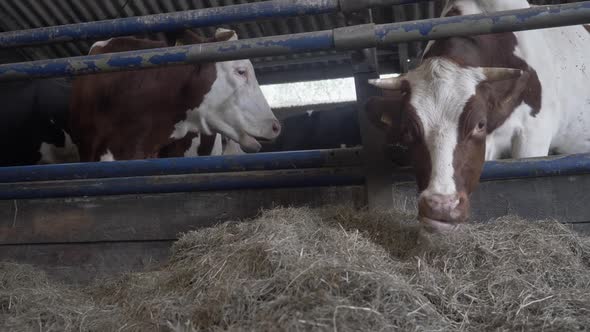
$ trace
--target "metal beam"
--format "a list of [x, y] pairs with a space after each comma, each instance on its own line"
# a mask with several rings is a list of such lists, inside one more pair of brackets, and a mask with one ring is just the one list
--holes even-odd
[[313, 169], [297, 169], [266, 171], [232, 172], [221, 174], [215, 173], [136, 177], [75, 180], [45, 181], [6, 183], [0, 183], [0, 199], [21, 199], [118, 195], [137, 194], [190, 192], [197, 191], [218, 191], [242, 189], [260, 189], [302, 187], [342, 186], [357, 185], [365, 183], [361, 168], [315, 168]]
[[[377, 51], [374, 47], [350, 52], [350, 56], [354, 75], [357, 98], [356, 107], [360, 133], [363, 148], [362, 153], [363, 168], [365, 177], [365, 190], [367, 198], [368, 208], [373, 211], [388, 210], [393, 202], [393, 189], [391, 183], [391, 176], [393, 171], [391, 159], [385, 154], [386, 140], [385, 133], [377, 128], [369, 119], [364, 109], [364, 105], [371, 96], [377, 96], [381, 93], [380, 89], [368, 84], [368, 80], [378, 78], [379, 74], [377, 56]], [[375, 36], [369, 23], [373, 22], [371, 10], [364, 10], [347, 15], [347, 23], [354, 26], [350, 34], [344, 34], [341, 40], [346, 42], [348, 38], [355, 38], [365, 40]], [[339, 42], [338, 34], [335, 41]]]
[[378, 6], [388, 6], [402, 4], [413, 3], [426, 0], [287, 0], [275, 0], [186, 11], [99, 21], [48, 27], [0, 33], [0, 48], [6, 48], [66, 42], [77, 40], [108, 38], [112, 37], [148, 33], [175, 31], [190, 28], [210, 27], [230, 23], [234, 23], [308, 15], [316, 15], [335, 12], [342, 10], [360, 9]]
[[346, 27], [333, 30], [223, 42], [154, 49], [61, 59], [12, 64], [0, 65], [0, 81], [36, 77], [69, 76], [138, 69], [193, 63], [230, 60], [330, 50], [334, 49], [341, 50], [359, 49], [390, 45], [394, 43], [445, 38], [447, 37], [485, 34], [575, 25], [590, 23], [590, 1], [552, 6], [543, 6], [526, 9], [475, 15], [449, 17], [408, 22], [386, 24], [374, 26], [374, 38], [369, 38], [365, 35], [359, 35], [355, 38], [349, 35], [355, 34], [359, 27]]
[[67, 180], [132, 177], [137, 176], [152, 176], [175, 175], [205, 173], [217, 173], [298, 169], [333, 167], [348, 167], [360, 165], [360, 148], [350, 148], [348, 149], [324, 150], [267, 153], [250, 154], [234, 156], [215, 156], [191, 158], [176, 158], [102, 162], [43, 165], [4, 167], [0, 168], [0, 183]]
[[[0, 199], [67, 197], [183, 192], [219, 190], [291, 187], [360, 185], [365, 183], [364, 171], [360, 166], [359, 149], [337, 149], [331, 150], [273, 153], [228, 157], [211, 157], [109, 162], [60, 165], [1, 168]], [[590, 174], [590, 154], [572, 155], [486, 162], [480, 180], [484, 182], [500, 180]], [[414, 181], [410, 168], [397, 169], [384, 183]], [[288, 159], [293, 159], [294, 164], [289, 164]]]

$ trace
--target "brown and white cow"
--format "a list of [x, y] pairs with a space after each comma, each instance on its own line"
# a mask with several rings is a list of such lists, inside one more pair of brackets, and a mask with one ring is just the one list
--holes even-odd
[[[484, 161], [509, 156], [516, 158], [543, 156], [553, 153], [563, 154], [590, 152], [590, 35], [583, 25], [550, 29], [467, 37], [456, 37], [430, 42], [418, 67], [406, 74], [396, 78], [373, 80], [369, 82], [384, 89], [384, 97], [375, 97], [368, 102], [367, 111], [374, 123], [385, 129], [393, 142], [401, 142], [409, 147], [419, 192], [419, 220], [429, 228], [440, 231], [448, 231], [467, 220], [469, 212], [469, 196], [478, 184]], [[485, 13], [530, 7], [526, 0], [448, 0], [442, 16]]]
[[[219, 134], [238, 143], [245, 152], [257, 152], [261, 147], [259, 139], [272, 140], [280, 134], [281, 127], [271, 110], [258, 84], [252, 64], [249, 60], [232, 61], [156, 68], [137, 71], [107, 73], [77, 78], [73, 84], [70, 108], [70, 126], [74, 142], [78, 145], [81, 161], [106, 161], [153, 158], [167, 156], [179, 156], [178, 147], [187, 147], [207, 141], [205, 150], [209, 150]], [[111, 53], [168, 46], [166, 42], [124, 37], [94, 43], [89, 54]], [[187, 29], [176, 41], [180, 44], [194, 44], [232, 40], [237, 40], [236, 32], [219, 28], [212, 39], [204, 39]]]

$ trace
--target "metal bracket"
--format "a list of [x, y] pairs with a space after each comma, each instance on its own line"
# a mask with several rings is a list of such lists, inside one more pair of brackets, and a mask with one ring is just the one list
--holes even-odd
[[375, 23], [367, 23], [369, 24], [364, 24], [345, 27], [334, 29], [334, 33], [333, 35], [335, 47], [338, 50], [353, 50], [371, 48], [375, 47], [377, 44], [377, 38], [375, 32]]

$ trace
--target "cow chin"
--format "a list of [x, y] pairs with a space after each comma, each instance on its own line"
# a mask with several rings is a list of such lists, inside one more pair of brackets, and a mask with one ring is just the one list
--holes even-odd
[[425, 230], [432, 233], [450, 233], [458, 229], [460, 224], [439, 221], [425, 217], [420, 216], [419, 221]]
[[260, 143], [253, 137], [248, 135], [244, 135], [238, 142], [243, 151], [247, 153], [257, 153], [261, 148], [262, 147]]

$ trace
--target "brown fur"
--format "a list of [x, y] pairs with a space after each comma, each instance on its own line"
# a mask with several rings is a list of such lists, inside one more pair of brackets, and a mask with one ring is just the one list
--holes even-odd
[[[201, 104], [204, 96], [210, 89], [217, 75], [214, 63], [155, 68], [137, 71], [118, 72], [79, 77], [74, 81], [70, 106], [70, 125], [72, 129], [72, 138], [79, 148], [81, 161], [98, 161], [109, 149], [117, 160], [153, 158], [160, 156], [160, 150], [175, 142], [170, 137], [176, 123], [184, 119], [187, 110], [197, 107]], [[93, 48], [91, 54], [113, 53], [133, 50], [166, 47], [166, 42], [124, 37], [112, 39], [106, 46]], [[213, 40], [205, 39], [187, 30], [179, 39], [185, 44], [195, 44]], [[180, 151], [184, 145], [188, 150], [192, 134], [187, 147], [184, 139], [175, 149], [167, 151]], [[173, 156], [170, 152], [164, 152], [164, 155]], [[205, 144], [202, 149], [207, 149]]]

